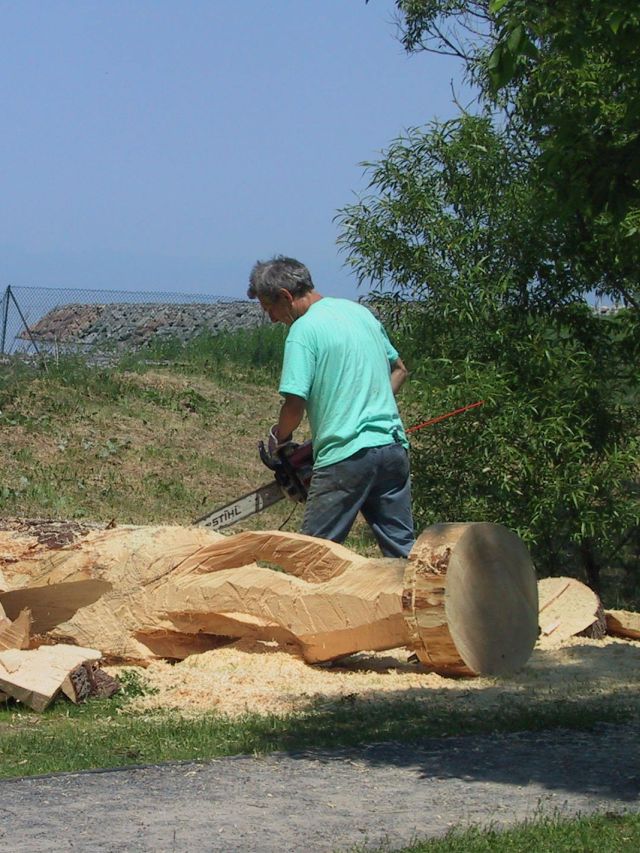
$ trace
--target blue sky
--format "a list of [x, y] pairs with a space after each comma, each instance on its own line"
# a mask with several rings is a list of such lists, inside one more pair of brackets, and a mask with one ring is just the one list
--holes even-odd
[[357, 297], [356, 284], [336, 246], [335, 212], [365, 188], [361, 161], [373, 159], [407, 127], [453, 116], [451, 83], [461, 92], [460, 69], [451, 59], [424, 54], [407, 57], [397, 39], [391, 0], [227, 0], [0, 0], [0, 104], [2, 111], [0, 194], [0, 292], [7, 285], [191, 292], [243, 297], [252, 263], [277, 253], [293, 255], [308, 264], [320, 293]]

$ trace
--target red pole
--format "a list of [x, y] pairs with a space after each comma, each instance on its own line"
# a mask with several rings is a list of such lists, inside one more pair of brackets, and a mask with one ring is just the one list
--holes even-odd
[[411, 433], [419, 430], [425, 427], [436, 423], [448, 418], [480, 406], [484, 404], [484, 399], [457, 409], [453, 411], [435, 417], [406, 429], [406, 433]]

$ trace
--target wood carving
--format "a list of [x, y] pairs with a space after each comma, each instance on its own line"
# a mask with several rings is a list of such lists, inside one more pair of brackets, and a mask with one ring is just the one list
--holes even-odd
[[48, 641], [71, 642], [100, 649], [107, 659], [142, 662], [158, 657], [178, 658], [216, 647], [230, 638], [248, 637], [275, 641], [300, 653], [308, 663], [332, 660], [357, 651], [408, 647], [430, 670], [453, 674], [503, 674], [523, 666], [536, 643], [538, 616], [537, 588], [533, 566], [525, 546], [516, 535], [495, 523], [440, 524], [423, 531], [408, 559], [366, 559], [335, 543], [280, 531], [248, 532], [226, 537], [198, 527], [128, 527], [80, 532], [60, 546], [50, 548], [50, 541], [27, 528], [0, 531], [0, 566], [7, 589], [0, 593], [0, 603], [11, 620], [25, 609], [31, 611], [33, 633]]

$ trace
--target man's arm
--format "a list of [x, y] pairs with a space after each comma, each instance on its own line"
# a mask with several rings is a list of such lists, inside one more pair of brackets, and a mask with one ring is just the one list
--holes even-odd
[[296, 395], [288, 394], [284, 394], [284, 401], [281, 408], [277, 428], [278, 441], [281, 442], [289, 437], [301, 423], [306, 409], [306, 400]]
[[398, 393], [400, 389], [409, 375], [408, 371], [401, 358], [398, 357], [391, 367], [391, 372], [390, 377], [391, 385], [394, 396]]

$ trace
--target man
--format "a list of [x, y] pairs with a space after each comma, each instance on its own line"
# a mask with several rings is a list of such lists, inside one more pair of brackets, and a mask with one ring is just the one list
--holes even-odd
[[384, 556], [407, 557], [414, 540], [407, 441], [394, 397], [409, 374], [381, 324], [367, 308], [349, 300], [321, 296], [316, 292], [308, 269], [295, 259], [278, 256], [269, 261], [257, 263], [251, 271], [248, 297], [258, 299], [272, 322], [281, 322], [290, 327], [286, 343], [279, 391], [284, 397], [277, 426], [273, 430], [279, 444], [289, 440], [307, 412], [311, 429], [314, 454], [314, 467], [302, 525], [302, 533], [343, 543], [360, 511], [370, 526]]

